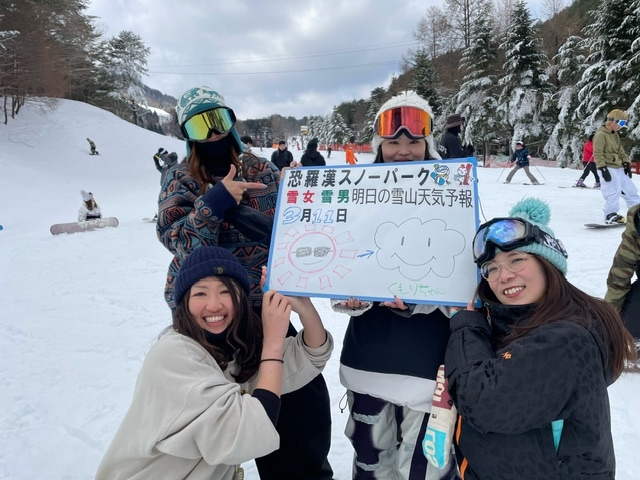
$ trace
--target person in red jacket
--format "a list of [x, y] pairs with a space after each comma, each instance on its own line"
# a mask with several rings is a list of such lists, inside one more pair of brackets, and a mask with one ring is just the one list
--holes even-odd
[[593, 144], [592, 142], [594, 134], [592, 133], [588, 138], [584, 145], [583, 150], [583, 161], [582, 161], [584, 170], [583, 173], [576, 183], [575, 187], [587, 188], [584, 181], [591, 172], [594, 176], [595, 180], [594, 188], [600, 188], [600, 180], [597, 171], [596, 165], [594, 160], [593, 151]]

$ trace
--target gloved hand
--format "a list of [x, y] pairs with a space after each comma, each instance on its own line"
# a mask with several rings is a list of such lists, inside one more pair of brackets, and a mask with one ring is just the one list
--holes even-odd
[[606, 166], [601, 168], [600, 167], [601, 174], [606, 183], [611, 181], [611, 175], [607, 167]]
[[444, 365], [441, 365], [438, 371], [435, 390], [432, 401], [432, 407], [429, 420], [422, 443], [423, 452], [429, 463], [439, 469], [446, 467], [451, 462], [451, 450], [457, 418], [457, 410], [451, 399], [448, 390], [448, 381], [444, 374]]
[[623, 162], [623, 169], [625, 174], [630, 178], [632, 178], [632, 173], [631, 169], [630, 164], [629, 162]]

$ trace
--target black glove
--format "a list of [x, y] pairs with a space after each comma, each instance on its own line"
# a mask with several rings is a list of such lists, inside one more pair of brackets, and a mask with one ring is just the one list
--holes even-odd
[[600, 167], [601, 174], [606, 183], [611, 181], [611, 175], [607, 167], [606, 166], [601, 168]]
[[270, 246], [271, 236], [273, 225], [273, 218], [263, 213], [248, 206], [242, 205], [238, 206], [225, 211], [224, 220], [231, 223], [243, 234], [251, 240], [259, 242], [268, 247]]
[[625, 174], [630, 178], [632, 178], [632, 172], [630, 167], [630, 163], [626, 162], [623, 162], [623, 169]]

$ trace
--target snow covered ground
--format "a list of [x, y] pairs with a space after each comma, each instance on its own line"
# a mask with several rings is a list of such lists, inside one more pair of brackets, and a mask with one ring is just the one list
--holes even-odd
[[[82, 103], [61, 100], [59, 108], [44, 117], [27, 105], [16, 119], [0, 127], [0, 223], [5, 228], [0, 233], [0, 297], [3, 311], [0, 320], [0, 392], [0, 479], [60, 480], [91, 479], [130, 403], [137, 374], [146, 351], [171, 317], [162, 297], [166, 271], [171, 256], [156, 238], [155, 225], [141, 220], [154, 215], [160, 180], [151, 158], [160, 146], [183, 155], [184, 143], [136, 127], [107, 112]], [[485, 217], [505, 216], [513, 204], [524, 196], [535, 195], [551, 203], [552, 227], [569, 251], [569, 280], [592, 295], [603, 296], [606, 290], [605, 279], [621, 233], [620, 229], [588, 230], [582, 224], [602, 220], [603, 201], [598, 190], [560, 189], [578, 179], [579, 171], [540, 167], [531, 170], [545, 186], [523, 186], [524, 172], [519, 172], [509, 186], [497, 181], [502, 169], [478, 169], [479, 191]], [[625, 374], [610, 389], [618, 480], [637, 479], [640, 438], [640, 374]], [[336, 350], [324, 373], [331, 393], [333, 420], [333, 442], [330, 457], [337, 478], [350, 479], [351, 449], [343, 434], [347, 414], [339, 408], [344, 391], [338, 380], [338, 361], [347, 317], [332, 313], [327, 300], [314, 301], [336, 341]], [[120, 227], [73, 235], [51, 236], [50, 224], [74, 221], [81, 202], [80, 189], [93, 192], [105, 215], [119, 217]], [[344, 165], [344, 152], [333, 152], [328, 164]], [[94, 139], [101, 156], [90, 156], [86, 137]], [[247, 480], [258, 478], [253, 462], [245, 465]], [[373, 161], [372, 156], [359, 155], [361, 162]], [[267, 148], [261, 154], [269, 158], [272, 150]], [[303, 152], [293, 150], [296, 160]]]

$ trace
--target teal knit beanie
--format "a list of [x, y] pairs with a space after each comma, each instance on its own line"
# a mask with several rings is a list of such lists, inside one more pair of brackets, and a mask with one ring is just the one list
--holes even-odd
[[[208, 86], [190, 88], [179, 99], [176, 107], [176, 111], [179, 125], [182, 126], [187, 120], [195, 115], [204, 111], [220, 107], [227, 107], [224, 97]], [[234, 125], [230, 132], [237, 151], [240, 155], [244, 150], [240, 137]], [[189, 156], [191, 147], [191, 141], [185, 138], [187, 151], [187, 157]]]
[[[550, 235], [551, 239], [545, 239], [545, 241], [561, 243], [555, 236], [548, 224], [550, 220], [550, 209], [547, 203], [537, 198], [526, 198], [516, 203], [509, 213], [509, 217], [516, 217], [525, 220], [538, 227], [545, 232]], [[517, 248], [511, 251], [520, 251], [538, 255], [545, 258], [551, 263], [561, 272], [566, 276], [567, 270], [567, 260], [559, 250], [548, 245], [540, 244], [536, 242]], [[495, 251], [499, 251], [498, 247]]]

